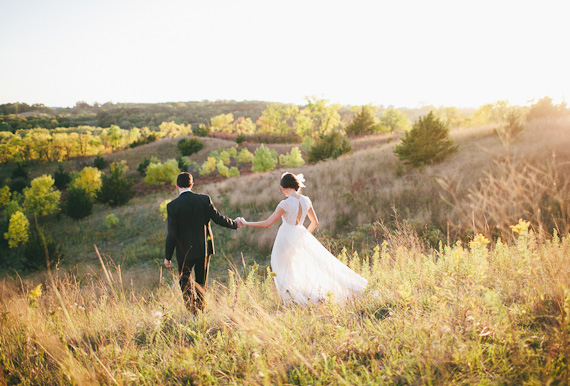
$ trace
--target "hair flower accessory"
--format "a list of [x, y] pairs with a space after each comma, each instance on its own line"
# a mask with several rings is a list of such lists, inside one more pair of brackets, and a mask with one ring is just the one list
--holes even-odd
[[305, 181], [304, 175], [301, 173], [297, 175], [296, 174], [296, 179], [299, 184], [299, 185], [301, 188], [305, 188], [306, 187], [304, 183]]

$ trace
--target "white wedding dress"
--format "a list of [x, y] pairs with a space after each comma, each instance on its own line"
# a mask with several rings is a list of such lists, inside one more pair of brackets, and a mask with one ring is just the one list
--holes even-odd
[[367, 285], [367, 280], [357, 274], [340, 261], [325, 248], [303, 225], [304, 220], [312, 204], [308, 197], [301, 195], [299, 199], [291, 196], [281, 201], [278, 206], [286, 212], [282, 217], [283, 222], [278, 231], [274, 244], [271, 256], [271, 269], [276, 274], [274, 278], [278, 292], [282, 300], [286, 304], [292, 301], [297, 303], [306, 304], [310, 302], [318, 302], [329, 297], [339, 303], [363, 292]]

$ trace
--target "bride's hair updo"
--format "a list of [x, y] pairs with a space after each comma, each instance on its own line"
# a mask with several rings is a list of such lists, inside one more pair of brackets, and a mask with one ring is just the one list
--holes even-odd
[[285, 189], [289, 188], [293, 189], [297, 192], [301, 187], [305, 187], [304, 186], [298, 179], [294, 174], [288, 172], [283, 174], [280, 181], [280, 185]]

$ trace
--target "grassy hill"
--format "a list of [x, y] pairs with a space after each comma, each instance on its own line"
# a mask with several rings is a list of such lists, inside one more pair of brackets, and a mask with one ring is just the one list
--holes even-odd
[[[161, 201], [175, 197], [174, 189], [150, 191], [115, 209], [96, 204], [93, 215], [79, 221], [64, 218], [44, 224], [46, 231], [65, 246], [65, 259], [58, 270], [28, 276], [20, 283], [9, 275], [1, 281], [0, 383], [13, 384], [268, 384], [541, 384], [569, 383], [570, 247], [568, 224], [570, 145], [570, 120], [537, 120], [528, 124], [520, 136], [507, 145], [488, 127], [455, 129], [451, 134], [460, 151], [442, 163], [414, 170], [401, 165], [392, 153], [397, 138], [381, 135], [353, 141], [354, 153], [333, 160], [290, 170], [304, 173], [307, 187], [303, 192], [311, 197], [320, 221], [316, 237], [371, 282], [366, 296], [342, 307], [326, 302], [310, 307], [282, 307], [274, 292], [268, 257], [277, 228], [266, 230], [214, 228], [218, 255], [213, 258], [208, 310], [194, 319], [184, 311], [175, 276], [161, 268], [165, 230], [158, 208]], [[282, 198], [278, 185], [282, 169], [211, 182], [198, 179], [195, 190], [211, 195], [220, 212], [232, 217], [240, 215], [253, 220], [266, 218]], [[110, 155], [109, 160], [127, 160], [133, 173], [142, 157], [174, 158], [177, 139], [168, 139]], [[205, 148], [190, 158], [203, 161], [211, 150], [236, 144], [226, 140], [205, 139]], [[107, 229], [104, 219], [111, 212], [120, 220], [118, 227]], [[54, 169], [54, 165], [38, 165], [31, 173], [38, 175]], [[513, 230], [494, 220], [498, 214], [508, 226], [526, 220]], [[42, 295], [30, 292], [40, 282], [46, 287]], [[89, 160], [72, 160], [65, 165], [72, 169]], [[282, 154], [292, 145], [273, 146]], [[559, 236], [552, 236], [553, 224], [557, 225]]]

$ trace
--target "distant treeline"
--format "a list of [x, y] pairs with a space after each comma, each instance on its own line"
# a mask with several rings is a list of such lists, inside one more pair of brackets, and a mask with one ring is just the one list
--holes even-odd
[[[9, 103], [0, 105], [0, 131], [9, 131], [14, 133], [18, 130], [27, 130], [39, 127], [48, 129], [75, 127], [87, 125], [97, 127], [108, 127], [115, 125], [127, 130], [137, 127], [144, 127], [157, 128], [162, 122], [171, 122], [189, 124], [196, 126], [200, 124], [208, 125], [211, 118], [223, 114], [232, 114], [236, 117], [244, 117], [256, 122], [268, 106], [275, 103], [257, 101], [204, 101], [198, 102], [156, 103], [149, 104], [121, 103], [89, 104], [85, 102], [77, 102], [73, 108], [67, 108], [47, 107], [43, 104]], [[400, 108], [399, 110], [413, 122], [420, 116], [426, 114], [435, 107], [426, 106], [419, 108]], [[339, 106], [338, 112], [342, 121], [349, 121], [353, 115], [353, 108], [349, 106]], [[468, 116], [472, 114], [475, 109], [460, 109], [462, 114]], [[392, 107], [378, 106], [378, 114]]]

